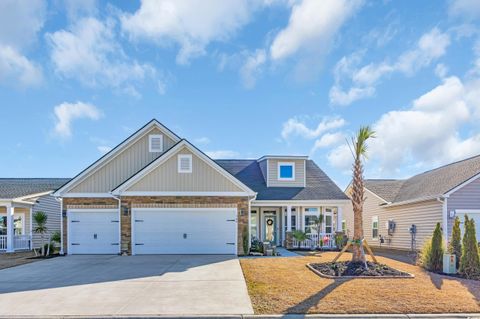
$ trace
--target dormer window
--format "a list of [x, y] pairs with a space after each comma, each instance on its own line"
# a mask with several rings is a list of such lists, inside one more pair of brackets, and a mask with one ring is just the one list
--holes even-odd
[[153, 135], [149, 135], [149, 152], [153, 153], [154, 152], [163, 152], [163, 135], [155, 135], [151, 134]]
[[293, 162], [279, 162], [278, 165], [278, 180], [285, 181], [291, 181], [295, 180], [295, 163]]
[[192, 155], [190, 154], [179, 154], [178, 157], [178, 173], [192, 173]]

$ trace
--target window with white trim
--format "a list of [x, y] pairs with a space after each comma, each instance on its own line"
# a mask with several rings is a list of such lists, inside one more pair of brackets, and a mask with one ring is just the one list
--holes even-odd
[[279, 162], [277, 172], [278, 170], [278, 180], [291, 181], [295, 180], [295, 163], [293, 162]]
[[304, 211], [304, 232], [307, 233], [318, 233], [318, 229], [317, 229], [319, 218], [319, 209], [314, 207], [309, 207], [311, 208], [305, 208]]
[[[296, 209], [294, 208], [292, 208], [291, 211], [291, 230], [294, 231], [297, 229], [296, 221], [297, 219], [296, 213]], [[284, 228], [286, 232], [287, 230], [287, 213], [285, 208], [284, 215]]]
[[178, 157], [178, 173], [192, 173], [192, 155], [190, 154], [179, 154]]
[[149, 135], [149, 152], [163, 152], [163, 135], [157, 134], [151, 134], [153, 135]]
[[378, 220], [378, 216], [373, 216], [372, 219], [372, 237], [373, 239], [377, 239], [378, 237], [378, 226], [379, 222]]

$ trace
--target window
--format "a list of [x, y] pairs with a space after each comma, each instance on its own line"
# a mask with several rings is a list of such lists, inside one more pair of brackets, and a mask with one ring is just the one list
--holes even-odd
[[178, 173], [192, 173], [192, 155], [190, 154], [182, 154], [178, 155]]
[[342, 228], [342, 232], [345, 233], [346, 233], [346, 220], [342, 220], [341, 224]]
[[373, 216], [372, 219], [372, 237], [373, 239], [377, 239], [378, 237], [378, 216]]
[[278, 180], [294, 180], [295, 178], [295, 163], [285, 163], [279, 162], [278, 165]]
[[331, 215], [325, 215], [324, 217], [325, 229], [325, 233], [329, 234], [333, 233], [333, 216]]
[[305, 233], [317, 233], [318, 231], [318, 223], [319, 209], [317, 208], [305, 208], [304, 213], [304, 217]]
[[258, 218], [257, 215], [257, 211], [253, 211], [255, 210], [251, 211], [250, 222], [250, 228], [251, 240], [258, 239], [258, 226], [257, 222]]
[[[24, 224], [25, 222], [25, 218], [24, 220], [25, 215], [22, 213], [15, 213], [14, 218], [14, 235], [23, 235], [25, 226]], [[0, 235], [7, 235], [7, 216], [5, 215], [1, 215], [0, 218]]]
[[[292, 209], [291, 222], [291, 230], [294, 231], [296, 230], [296, 217], [294, 209]], [[287, 230], [287, 216], [285, 212], [284, 221], [284, 228], [286, 232]]]
[[163, 135], [149, 135], [149, 152], [163, 152]]

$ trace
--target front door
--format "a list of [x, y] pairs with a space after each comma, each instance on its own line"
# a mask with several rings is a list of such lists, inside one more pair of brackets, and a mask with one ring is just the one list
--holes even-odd
[[277, 242], [277, 218], [275, 212], [264, 212], [264, 236], [263, 241], [268, 241], [274, 244], [278, 243]]

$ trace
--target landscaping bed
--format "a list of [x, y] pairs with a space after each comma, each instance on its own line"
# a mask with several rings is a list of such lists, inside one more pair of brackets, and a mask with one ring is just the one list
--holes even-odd
[[383, 278], [387, 277], [392, 278], [398, 277], [399, 278], [412, 278], [413, 275], [393, 268], [386, 265], [367, 261], [367, 268], [365, 268], [364, 264], [360, 262], [356, 262], [344, 261], [345, 262], [327, 263], [314, 263], [308, 264], [308, 267], [321, 276], [329, 278], [339, 278], [352, 277], [361, 278], [378, 277]]

